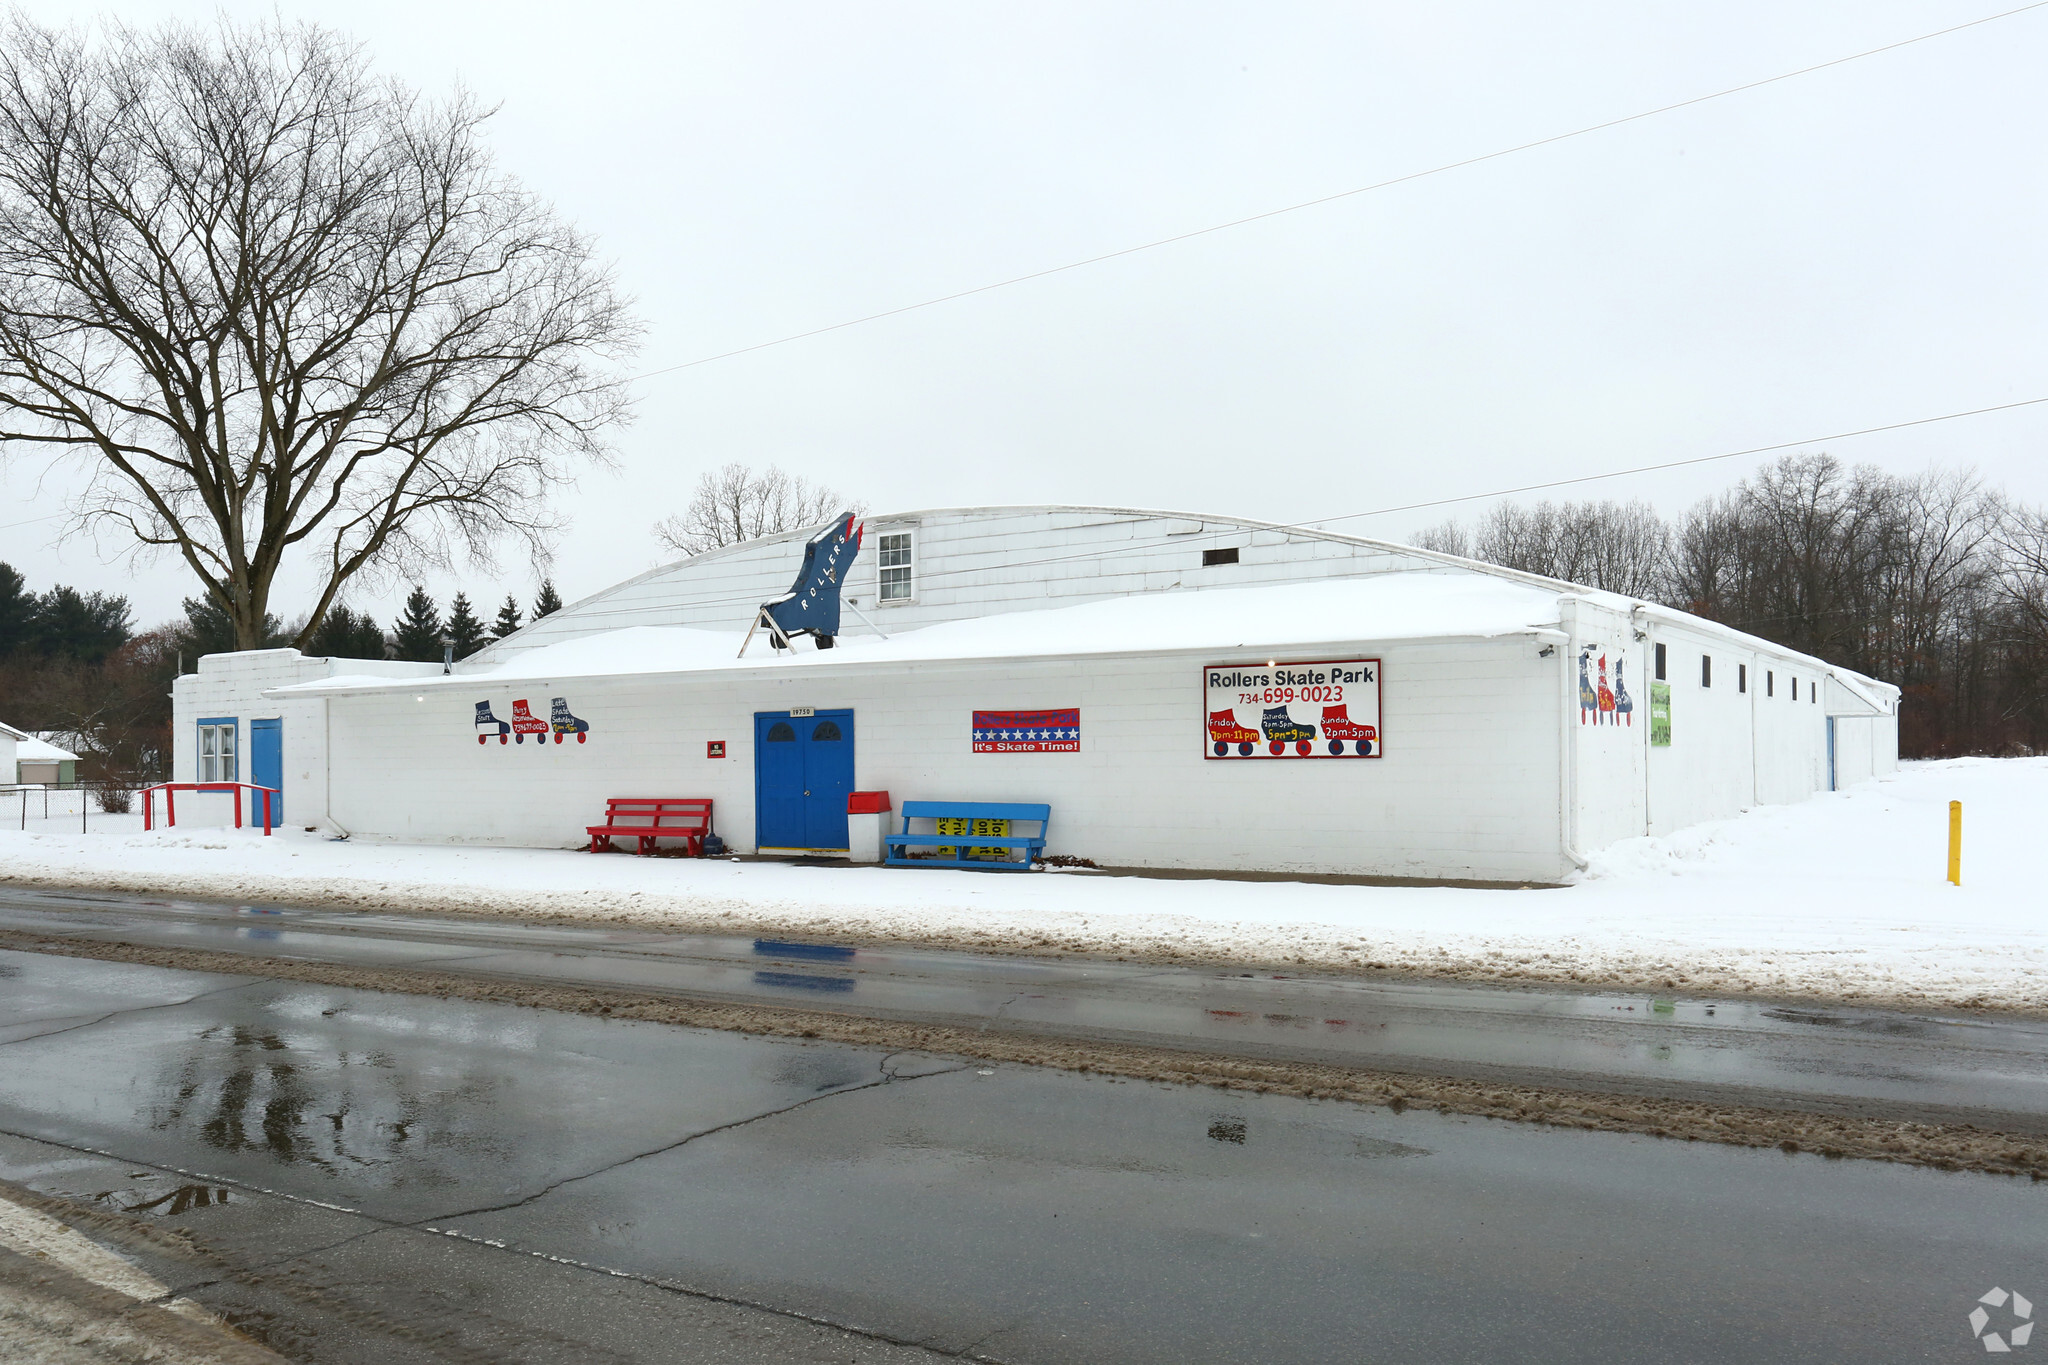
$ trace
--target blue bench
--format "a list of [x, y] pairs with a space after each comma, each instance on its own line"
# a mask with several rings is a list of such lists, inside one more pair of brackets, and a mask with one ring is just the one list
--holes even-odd
[[[907, 801], [902, 805], [903, 832], [884, 835], [887, 848], [886, 864], [893, 866], [957, 868], [969, 870], [1031, 870], [1033, 860], [1044, 848], [1049, 830], [1049, 804], [940, 801]], [[1035, 836], [958, 833], [912, 833], [910, 824], [917, 820], [937, 821], [955, 819], [968, 821], [997, 820], [1009, 821], [1013, 831], [1017, 822], [1036, 822], [1039, 831]], [[1023, 850], [1022, 861], [969, 858], [969, 850], [991, 848]], [[950, 855], [911, 857], [912, 849], [932, 850], [950, 849]]]

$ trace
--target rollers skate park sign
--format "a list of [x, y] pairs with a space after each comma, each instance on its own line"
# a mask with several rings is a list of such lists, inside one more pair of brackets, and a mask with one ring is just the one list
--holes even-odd
[[1203, 668], [1207, 724], [1205, 757], [1214, 760], [1382, 757], [1380, 659], [1347, 660], [1210, 665]]

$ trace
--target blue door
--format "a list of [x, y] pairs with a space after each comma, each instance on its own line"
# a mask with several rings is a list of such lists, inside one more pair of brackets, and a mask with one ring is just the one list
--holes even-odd
[[[250, 720], [250, 739], [249, 780], [256, 785], [274, 789], [281, 794], [271, 797], [271, 820], [274, 826], [283, 822], [281, 718]], [[248, 813], [251, 823], [260, 825], [263, 819], [262, 794], [256, 793]]]
[[846, 806], [854, 782], [853, 711], [843, 710], [798, 717], [783, 713], [756, 713], [757, 847], [844, 850], [849, 846]]
[[1835, 717], [1828, 716], [1826, 722], [1827, 791], [1837, 790], [1836, 767], [1836, 732]]

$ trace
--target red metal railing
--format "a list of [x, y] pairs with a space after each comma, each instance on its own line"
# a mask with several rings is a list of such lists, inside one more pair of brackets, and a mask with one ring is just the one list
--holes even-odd
[[272, 833], [272, 798], [281, 795], [280, 790], [249, 783], [230, 782], [177, 783], [165, 782], [142, 788], [145, 831], [153, 829], [153, 796], [160, 790], [166, 797], [166, 828], [175, 827], [174, 793], [181, 790], [199, 793], [229, 791], [234, 795], [235, 826], [240, 829], [243, 824], [242, 790], [246, 788], [252, 793], [263, 793], [263, 831], [266, 837]]

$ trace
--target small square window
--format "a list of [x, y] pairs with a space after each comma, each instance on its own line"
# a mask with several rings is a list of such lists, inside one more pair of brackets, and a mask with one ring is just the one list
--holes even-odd
[[1203, 551], [1203, 563], [1204, 567], [1234, 564], [1239, 563], [1239, 547], [1224, 547], [1226, 548], [1208, 549]]
[[1701, 660], [1701, 687], [1706, 688], [1712, 687], [1712, 663], [1711, 656], [1702, 655]]
[[1654, 646], [1654, 675], [1656, 680], [1667, 680], [1667, 660], [1666, 645], [1659, 643]]
[[1747, 673], [1746, 664], [1738, 664], [1738, 693], [1746, 693], [1747, 689]]
[[882, 602], [905, 602], [913, 598], [913, 535], [909, 532], [880, 534], [877, 541], [879, 573], [878, 596]]

